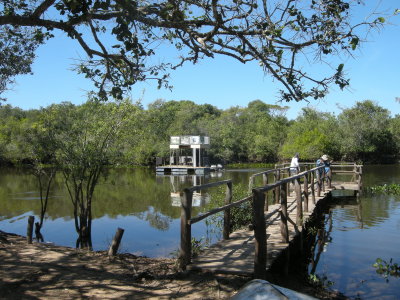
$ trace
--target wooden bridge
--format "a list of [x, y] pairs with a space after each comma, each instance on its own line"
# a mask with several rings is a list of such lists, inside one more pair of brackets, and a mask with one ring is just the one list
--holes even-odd
[[[357, 193], [361, 191], [362, 185], [362, 165], [348, 164], [332, 165], [330, 171], [326, 174], [324, 167], [312, 168], [312, 164], [302, 164], [297, 175], [290, 176], [288, 165], [279, 165], [274, 169], [255, 174], [250, 177], [249, 184], [250, 196], [232, 203], [232, 181], [228, 180], [206, 184], [185, 189], [183, 195], [181, 215], [181, 235], [180, 264], [183, 269], [209, 271], [217, 273], [223, 273], [253, 276], [255, 278], [265, 278], [267, 270], [295, 236], [300, 233], [305, 223], [314, 210], [317, 203], [334, 189], [351, 190]], [[202, 251], [198, 256], [192, 259], [191, 246], [191, 226], [203, 219], [222, 211], [224, 212], [223, 240]], [[191, 217], [192, 192], [217, 186], [226, 185], [225, 205], [211, 210], [195, 217]], [[253, 220], [252, 229], [243, 229], [230, 234], [230, 209], [248, 201], [252, 202]], [[254, 186], [257, 176], [262, 176], [262, 184], [258, 187]], [[343, 176], [351, 177], [347, 182]]]

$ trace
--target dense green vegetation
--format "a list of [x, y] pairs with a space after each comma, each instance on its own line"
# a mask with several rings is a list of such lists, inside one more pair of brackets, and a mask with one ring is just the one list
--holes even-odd
[[[169, 101], [157, 100], [149, 105], [146, 110], [141, 104], [127, 101], [119, 103], [95, 103], [90, 101], [82, 105], [67, 103], [56, 104], [36, 110], [24, 110], [7, 105], [0, 106], [0, 162], [14, 164], [37, 162], [52, 163], [57, 159], [66, 162], [70, 159], [91, 165], [99, 163], [88, 159], [101, 160], [101, 164], [124, 165], [152, 165], [156, 156], [167, 157], [169, 152], [169, 136], [174, 135], [209, 135], [211, 140], [210, 158], [212, 162], [265, 164], [289, 159], [296, 152], [300, 152], [300, 160], [312, 160], [325, 153], [329, 155], [335, 160], [358, 160], [366, 162], [393, 162], [400, 149], [399, 115], [391, 117], [389, 111], [368, 100], [356, 103], [353, 107], [345, 109], [337, 116], [307, 108], [294, 120], [288, 120], [285, 115], [286, 107], [266, 104], [259, 100], [251, 101], [247, 107], [233, 107], [223, 110], [209, 104], [198, 105], [190, 101]], [[109, 146], [103, 152], [95, 153], [100, 150], [94, 146], [103, 141]], [[104, 141], [105, 134], [118, 126], [118, 134], [114, 131], [108, 140]], [[81, 148], [84, 140], [87, 147]]]
[[400, 184], [385, 184], [383, 185], [378, 185], [367, 188], [367, 191], [373, 194], [383, 194], [396, 195], [400, 195]]

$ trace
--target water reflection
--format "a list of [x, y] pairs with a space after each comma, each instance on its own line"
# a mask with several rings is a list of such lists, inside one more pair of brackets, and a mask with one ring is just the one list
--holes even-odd
[[[144, 254], [148, 256], [169, 256], [171, 252], [177, 249], [179, 244], [180, 203], [179, 197], [183, 188], [206, 183], [213, 180], [220, 180], [225, 175], [221, 173], [212, 173], [207, 176], [157, 176], [152, 169], [111, 169], [106, 177], [101, 179], [95, 191], [92, 209], [92, 228], [89, 235], [89, 242], [96, 251], [106, 249], [117, 227], [125, 228], [125, 232], [121, 247], [123, 251]], [[50, 189], [49, 200], [46, 212], [42, 213], [39, 191], [35, 177], [21, 169], [2, 169], [0, 173], [0, 229], [9, 232], [25, 235], [28, 215], [34, 215], [36, 220], [43, 220], [42, 232], [37, 231], [37, 239], [73, 247], [77, 245], [72, 203], [66, 190], [61, 176], [57, 175]], [[198, 214], [211, 199], [211, 195], [206, 190], [199, 193], [195, 193], [193, 201], [193, 215]], [[203, 222], [195, 225], [193, 235], [199, 239], [211, 231], [210, 225]]]
[[400, 278], [393, 278], [388, 282], [378, 274], [373, 266], [377, 258], [381, 257], [388, 261], [392, 258], [397, 264], [400, 260], [398, 252], [400, 246], [397, 225], [400, 219], [400, 197], [365, 195], [359, 198], [341, 198], [335, 199], [323, 216], [324, 220], [323, 226], [319, 229], [312, 247], [310, 262], [308, 268], [309, 274], [314, 275], [323, 283], [353, 299], [398, 299], [400, 295]]
[[[388, 261], [400, 262], [399, 252], [400, 246], [399, 232], [400, 228], [400, 197], [383, 195], [375, 196], [364, 195], [358, 198], [342, 198], [333, 204], [324, 216], [323, 231], [318, 231], [314, 241], [312, 262], [308, 270], [333, 283], [332, 287], [353, 298], [372, 299], [384, 298], [393, 299], [400, 299], [400, 278], [391, 278], [387, 283], [372, 266], [378, 257]], [[173, 178], [174, 186], [169, 176], [156, 176], [153, 169], [111, 169], [107, 177], [102, 178], [96, 189], [93, 202], [92, 245], [95, 250], [106, 250], [118, 226], [126, 230], [120, 247], [122, 251], [154, 257], [168, 256], [179, 247], [180, 224], [180, 209], [177, 195], [184, 187], [227, 179], [232, 179], [234, 186], [241, 184], [247, 187], [249, 175], [263, 171], [259, 169], [245, 170], [227, 170], [222, 173], [212, 173], [203, 177]], [[0, 169], [0, 230], [25, 235], [28, 215], [40, 216], [40, 197], [35, 177], [20, 169]], [[42, 233], [45, 241], [67, 246], [75, 247], [76, 237], [73, 216], [73, 208], [61, 176], [56, 176], [50, 191], [49, 203], [44, 218]], [[365, 187], [380, 184], [400, 183], [400, 166], [365, 166], [363, 175]], [[198, 214], [216, 199], [214, 191], [210, 189], [201, 194], [193, 209], [193, 215]], [[214, 225], [200, 222], [193, 225], [193, 237], [199, 240], [203, 237], [209, 239], [209, 235], [215, 233]]]
[[[171, 205], [176, 207], [180, 207], [182, 202], [184, 188], [201, 185], [206, 183], [211, 176], [211, 174], [202, 176], [198, 175], [161, 175], [157, 174], [157, 177], [167, 177], [170, 179], [171, 187], [171, 194], [170, 192], [171, 200]], [[193, 193], [192, 202], [192, 207], [202, 207], [209, 203], [211, 199], [211, 195], [203, 190]]]

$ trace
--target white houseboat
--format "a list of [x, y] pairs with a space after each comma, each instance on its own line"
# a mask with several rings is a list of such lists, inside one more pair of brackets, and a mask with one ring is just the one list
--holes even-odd
[[210, 138], [207, 136], [196, 136], [187, 135], [183, 136], [170, 136], [170, 152], [168, 164], [164, 164], [164, 160], [157, 158], [156, 162], [156, 172], [166, 174], [195, 174], [200, 175], [209, 173], [211, 169], [209, 162], [207, 151], [210, 146]]

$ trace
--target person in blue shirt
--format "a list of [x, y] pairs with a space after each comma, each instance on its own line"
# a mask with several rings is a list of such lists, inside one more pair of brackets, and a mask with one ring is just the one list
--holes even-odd
[[329, 174], [328, 173], [330, 169], [330, 163], [328, 155], [324, 154], [317, 160], [316, 165], [317, 167], [321, 166], [325, 166], [325, 168], [323, 170], [322, 168], [318, 170], [319, 176], [322, 177], [325, 170], [325, 174]]

